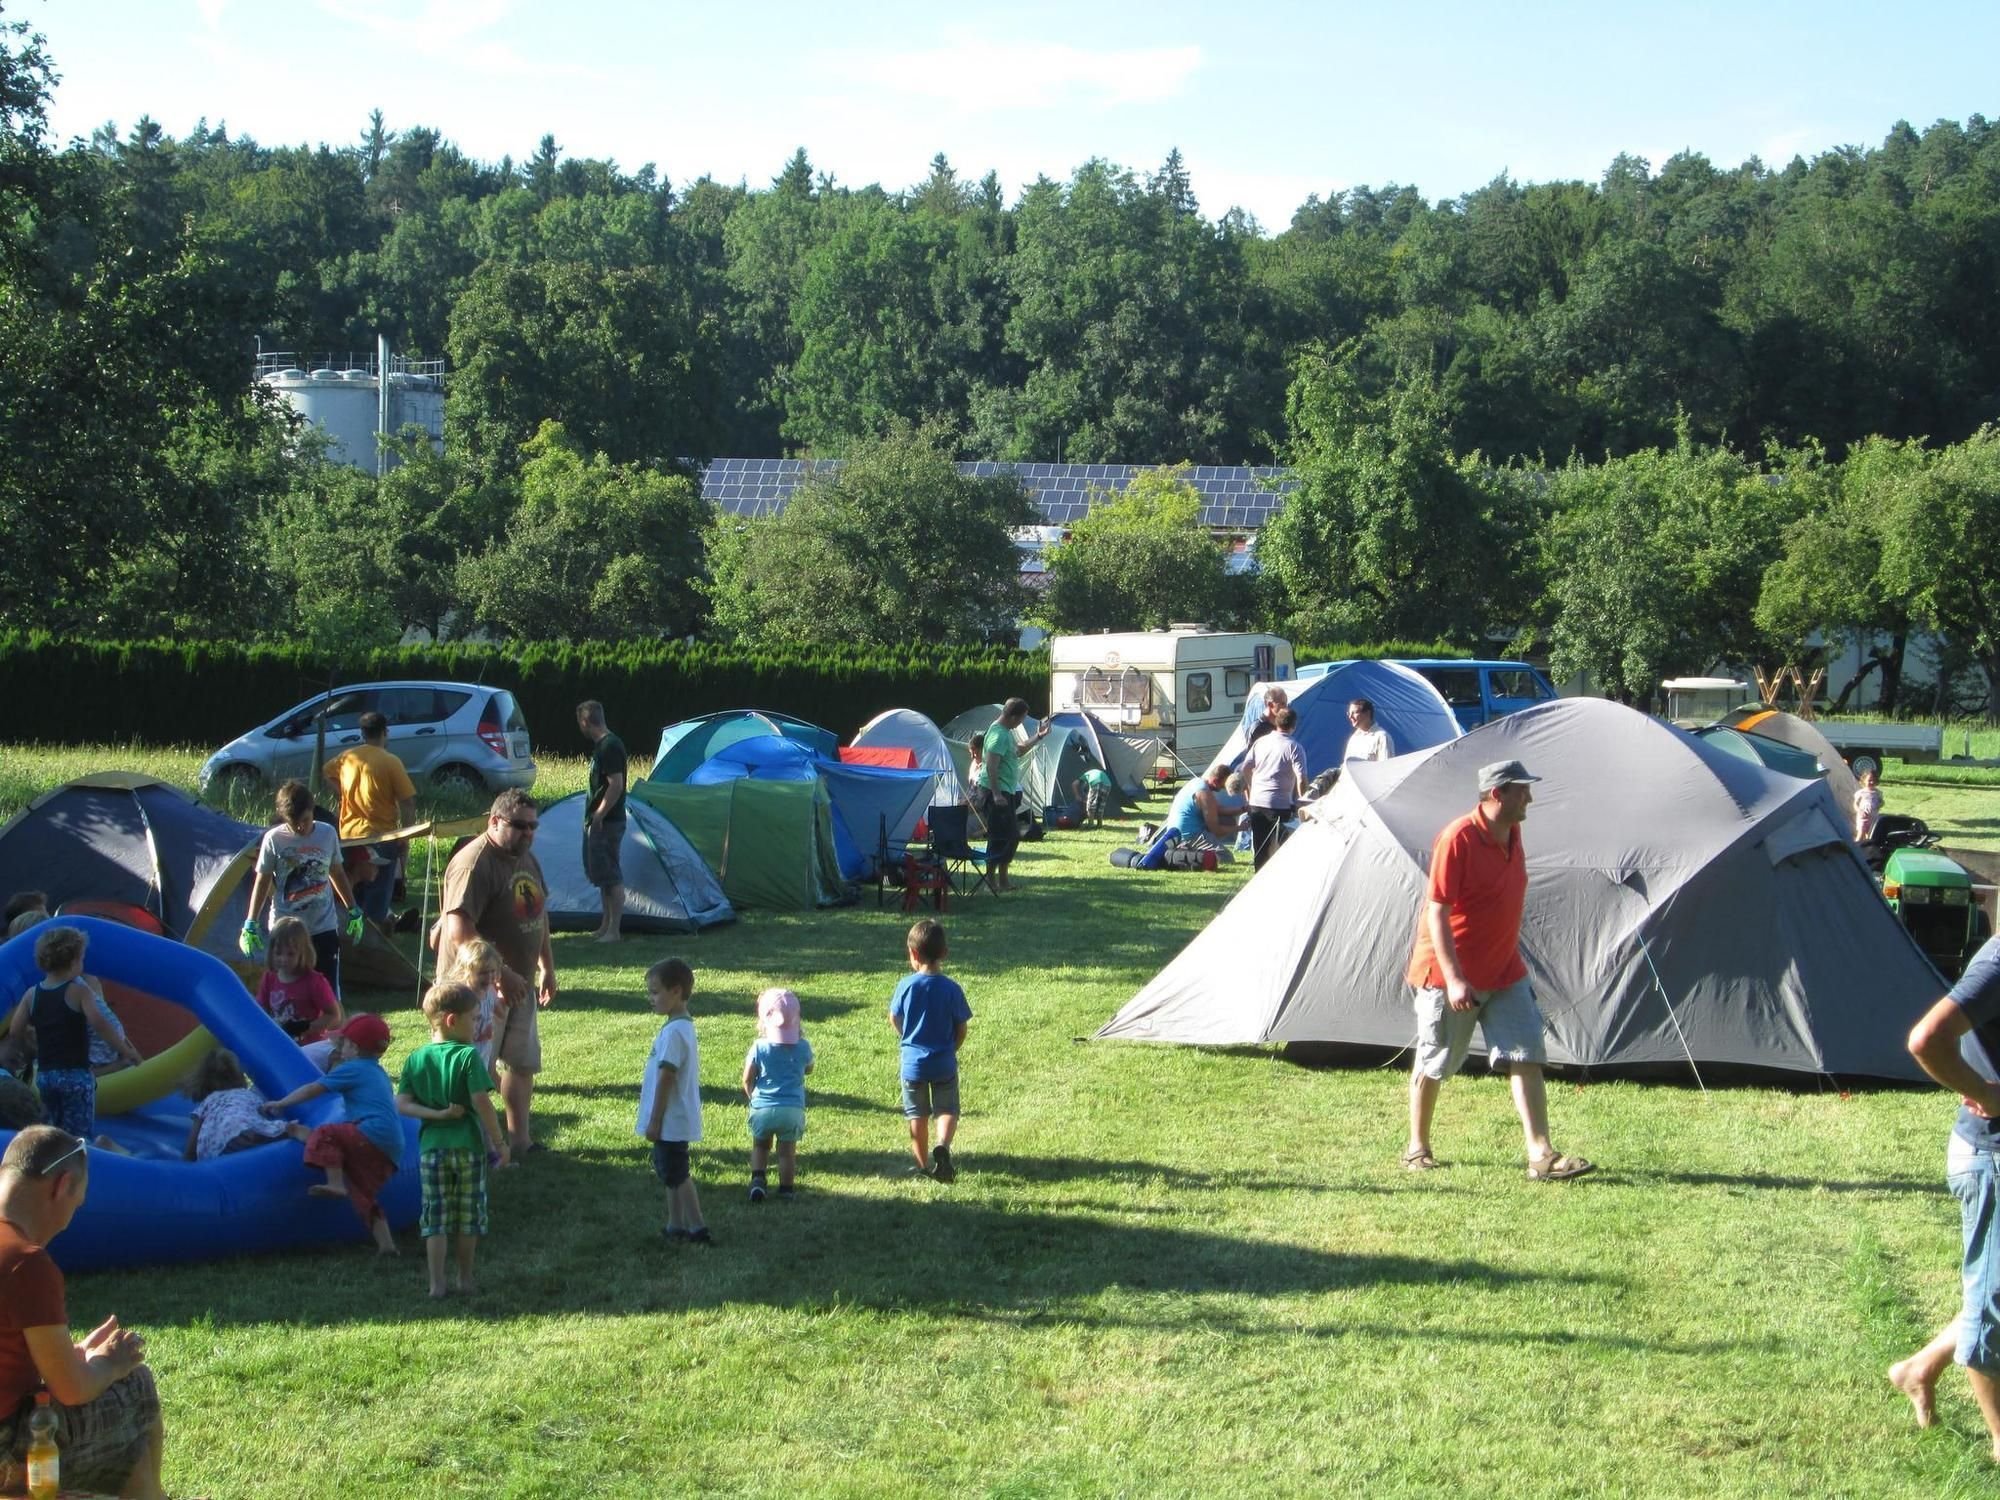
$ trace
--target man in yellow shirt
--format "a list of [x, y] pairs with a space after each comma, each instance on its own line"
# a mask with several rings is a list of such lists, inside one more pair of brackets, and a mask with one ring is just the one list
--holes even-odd
[[[358, 721], [363, 743], [328, 761], [323, 771], [340, 796], [339, 833], [342, 841], [375, 837], [415, 823], [415, 787], [401, 760], [385, 748], [389, 724], [380, 712], [364, 713]], [[404, 843], [399, 841], [352, 848], [346, 851], [347, 873], [363, 911], [379, 924], [386, 925]]]

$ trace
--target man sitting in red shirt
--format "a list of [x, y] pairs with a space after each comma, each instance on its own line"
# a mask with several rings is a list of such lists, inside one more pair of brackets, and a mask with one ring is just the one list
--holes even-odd
[[1544, 1025], [1518, 944], [1528, 878], [1519, 829], [1532, 799], [1530, 784], [1537, 781], [1518, 760], [1482, 766], [1478, 779], [1481, 800], [1473, 812], [1448, 824], [1434, 843], [1426, 901], [1406, 979], [1417, 991], [1418, 1037], [1410, 1086], [1410, 1142], [1401, 1160], [1414, 1171], [1437, 1167], [1430, 1148], [1430, 1126], [1441, 1084], [1462, 1065], [1476, 1024], [1489, 1051], [1489, 1066], [1510, 1069], [1513, 1099], [1524, 1129], [1530, 1180], [1551, 1181], [1579, 1177], [1595, 1169], [1589, 1161], [1557, 1152], [1549, 1141], [1544, 1080]]
[[52, 1126], [31, 1126], [20, 1131], [0, 1159], [0, 1493], [20, 1493], [26, 1482], [25, 1462], [36, 1393], [45, 1385], [52, 1399], [64, 1490], [114, 1491], [121, 1496], [161, 1497], [162, 1420], [156, 1385], [144, 1361], [144, 1341], [109, 1317], [80, 1343], [71, 1341], [62, 1273], [44, 1249], [67, 1226], [87, 1195], [88, 1155], [84, 1142]]

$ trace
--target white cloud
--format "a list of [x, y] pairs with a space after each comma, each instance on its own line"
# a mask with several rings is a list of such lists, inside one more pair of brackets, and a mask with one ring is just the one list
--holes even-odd
[[212, 31], [218, 29], [229, 0], [195, 0], [196, 7], [206, 28]]
[[1059, 103], [1082, 104], [1102, 109], [1161, 102], [1180, 96], [1203, 63], [1199, 46], [1088, 50], [1060, 43], [999, 41], [962, 29], [938, 47], [843, 57], [838, 66], [875, 90], [950, 104], [963, 112], [1045, 108]]

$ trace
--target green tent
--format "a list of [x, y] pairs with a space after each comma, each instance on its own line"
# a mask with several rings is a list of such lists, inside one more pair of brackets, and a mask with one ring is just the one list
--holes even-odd
[[793, 910], [836, 904], [846, 893], [835, 855], [830, 802], [819, 780], [794, 782], [739, 778], [711, 784], [697, 785], [640, 780], [632, 783], [629, 794], [667, 816], [692, 844], [721, 883], [730, 902], [738, 908]]

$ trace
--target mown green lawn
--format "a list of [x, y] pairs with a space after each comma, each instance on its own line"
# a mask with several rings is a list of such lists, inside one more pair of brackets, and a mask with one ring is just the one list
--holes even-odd
[[[614, 950], [557, 938], [564, 993], [547, 1017], [540, 1128], [555, 1150], [498, 1176], [479, 1297], [430, 1305], [414, 1238], [391, 1264], [354, 1245], [198, 1267], [76, 1277], [71, 1298], [80, 1327], [112, 1311], [147, 1334], [170, 1420], [168, 1476], [176, 1493], [228, 1496], [745, 1494], [750, 1495], [1989, 1495], [1996, 1483], [1963, 1382], [1948, 1376], [1939, 1430], [1918, 1434], [1881, 1370], [1932, 1332], [1956, 1303], [1956, 1212], [1940, 1181], [1952, 1101], [1937, 1092], [1558, 1083], [1551, 1092], [1558, 1143], [1602, 1162], [1600, 1176], [1569, 1185], [1529, 1185], [1504, 1086], [1481, 1075], [1446, 1090], [1437, 1132], [1442, 1172], [1401, 1172], [1403, 1077], [1396, 1068], [1309, 1071], [1255, 1049], [1214, 1052], [1081, 1042], [1205, 922], [1244, 877], [1118, 872], [1103, 857], [1129, 825], [1028, 846], [1019, 895], [954, 909], [950, 965], [974, 1004], [956, 1185], [908, 1177], [886, 1000], [901, 972], [905, 916], [873, 904], [807, 915], [756, 914], [691, 940], [633, 940]], [[637, 1074], [653, 1032], [639, 975], [668, 952], [694, 964], [708, 1134], [695, 1160], [717, 1247], [670, 1249], [656, 1238], [663, 1203], [632, 1130]], [[740, 1068], [758, 988], [794, 985], [817, 1053], [799, 1202], [748, 1205]], [[52, 775], [42, 758], [0, 749], [0, 794], [11, 804]], [[394, 1058], [420, 1037], [411, 995], [375, 997], [398, 1031]]]

